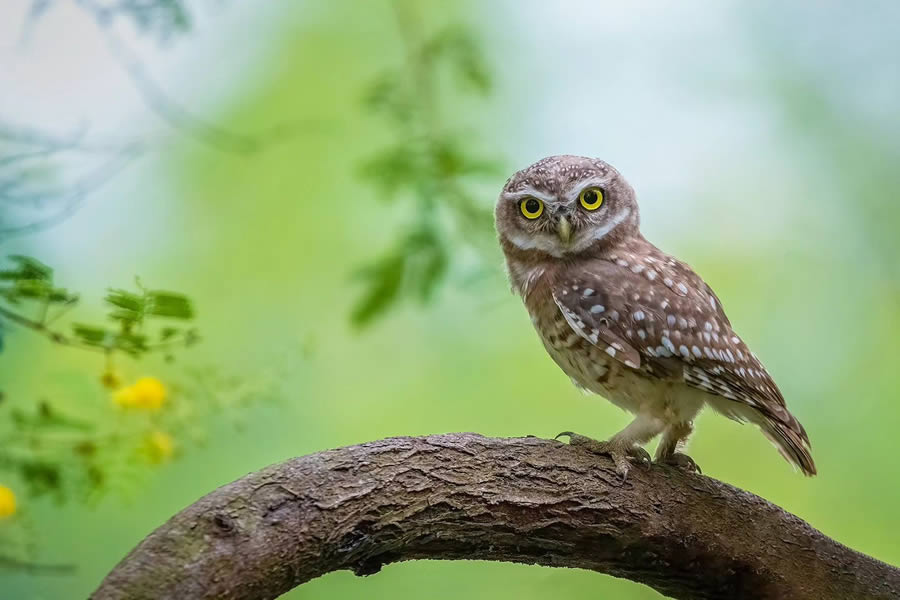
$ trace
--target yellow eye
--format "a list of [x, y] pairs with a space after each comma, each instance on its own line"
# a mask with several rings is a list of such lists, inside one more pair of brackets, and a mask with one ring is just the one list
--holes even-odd
[[523, 200], [520, 204], [520, 210], [525, 217], [532, 220], [540, 217], [544, 210], [544, 203], [536, 198], [530, 197]]
[[603, 190], [597, 187], [591, 187], [582, 191], [579, 196], [580, 203], [583, 208], [589, 211], [593, 211], [599, 208], [603, 202]]

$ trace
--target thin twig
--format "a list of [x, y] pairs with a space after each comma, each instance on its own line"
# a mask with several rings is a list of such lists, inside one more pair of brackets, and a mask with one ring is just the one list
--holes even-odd
[[13, 569], [19, 572], [23, 572], [35, 575], [67, 575], [75, 572], [77, 567], [73, 564], [54, 564], [38, 563], [1, 555], [0, 556], [0, 569], [4, 568]]
[[45, 337], [54, 343], [65, 346], [72, 347], [99, 352], [106, 352], [103, 348], [82, 344], [56, 331], [50, 329], [43, 323], [29, 318], [19, 314], [0, 305], [0, 316], [16, 324], [38, 333]]

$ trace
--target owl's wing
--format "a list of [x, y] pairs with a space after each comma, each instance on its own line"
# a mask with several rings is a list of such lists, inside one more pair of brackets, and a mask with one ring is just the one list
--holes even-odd
[[554, 300], [569, 326], [582, 338], [604, 350], [611, 356], [631, 368], [640, 368], [642, 363], [640, 352], [626, 340], [618, 325], [619, 313], [613, 308], [613, 304], [621, 306], [624, 299], [615, 297], [615, 291], [606, 291], [588, 277], [579, 277], [565, 279], [560, 286], [555, 286], [552, 292]]
[[[772, 379], [756, 357], [733, 331], [718, 299], [709, 287], [689, 267], [672, 259], [656, 277], [609, 261], [598, 259], [562, 275], [553, 287], [553, 297], [572, 329], [585, 339], [596, 345], [627, 366], [661, 378], [682, 380], [689, 385], [718, 396], [747, 405], [780, 418], [787, 414], [783, 397]], [[740, 413], [727, 415], [739, 419]]]
[[787, 410], [782, 394], [759, 360], [733, 330], [720, 302], [708, 285], [686, 265], [667, 256], [650, 261], [651, 266], [631, 264], [622, 260], [616, 263], [599, 259], [570, 269], [559, 276], [553, 287], [553, 297], [569, 325], [582, 337], [601, 348], [627, 366], [659, 379], [676, 380], [730, 402], [710, 401], [716, 409], [732, 419], [757, 422], [788, 458], [807, 472], [815, 472], [808, 453], [809, 441], [803, 427]]

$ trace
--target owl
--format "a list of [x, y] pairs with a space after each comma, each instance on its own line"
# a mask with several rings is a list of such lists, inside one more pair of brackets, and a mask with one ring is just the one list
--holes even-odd
[[655, 461], [699, 472], [696, 463], [682, 452], [696, 416], [705, 405], [736, 421], [754, 423], [787, 460], [808, 476], [816, 473], [808, 436], [799, 421], [788, 411], [783, 396], [762, 363], [735, 332], [716, 294], [688, 265], [662, 252], [641, 235], [638, 203], [633, 189], [614, 167], [599, 159], [565, 155], [545, 158], [512, 175], [501, 192], [495, 209], [496, 227], [513, 289], [522, 299], [546, 351], [577, 387], [602, 396], [635, 416], [629, 425], [605, 442], [567, 431], [570, 443], [610, 457], [624, 479], [632, 461], [651, 460], [643, 445], [661, 435]]

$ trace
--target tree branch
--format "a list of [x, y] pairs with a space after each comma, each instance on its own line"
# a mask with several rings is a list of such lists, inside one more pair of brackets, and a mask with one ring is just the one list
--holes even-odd
[[675, 598], [900, 599], [900, 570], [838, 544], [794, 516], [756, 496], [710, 478], [658, 466], [632, 469], [627, 482], [622, 485], [609, 460], [557, 442], [535, 438], [495, 439], [472, 434], [449, 434], [418, 438], [393, 438], [296, 458], [249, 475], [215, 491], [179, 513], [139, 544], [105, 579], [92, 599], [272, 599], [311, 579], [336, 570], [351, 570], [360, 576], [375, 573], [385, 564], [412, 559], [480, 559], [588, 569], [638, 581]]

